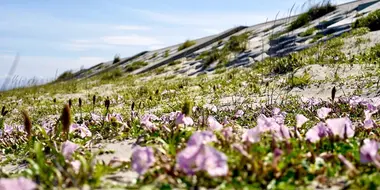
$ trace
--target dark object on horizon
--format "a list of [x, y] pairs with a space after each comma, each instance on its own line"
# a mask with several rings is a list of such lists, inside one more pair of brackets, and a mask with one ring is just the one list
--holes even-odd
[[73, 100], [69, 99], [69, 106], [71, 109], [72, 105], [72, 101]]
[[25, 131], [27, 132], [27, 136], [29, 139], [31, 135], [32, 123], [28, 114], [27, 111], [23, 110], [22, 113], [23, 118], [24, 122]]
[[78, 101], [79, 101], [79, 107], [82, 107], [82, 99], [80, 97]]
[[1, 111], [1, 115], [4, 117], [8, 112], [9, 111], [5, 110], [5, 106], [3, 106]]
[[135, 103], [136, 102], [132, 102], [131, 109], [133, 111], [134, 111]]
[[56, 98], [55, 99], [54, 97], [53, 102], [56, 103]]
[[336, 93], [336, 87], [334, 86], [331, 92], [332, 103], [333, 102], [334, 102], [335, 97]]
[[95, 107], [96, 99], [96, 95], [93, 95], [93, 100], [92, 98], [93, 104]]
[[66, 135], [67, 138], [68, 135], [70, 126], [71, 118], [70, 108], [68, 104], [66, 104], [63, 109], [61, 117], [62, 127], [63, 125], [63, 131]]
[[109, 110], [110, 102], [109, 97], [107, 97], [107, 99], [105, 101], [105, 106], [107, 110]]

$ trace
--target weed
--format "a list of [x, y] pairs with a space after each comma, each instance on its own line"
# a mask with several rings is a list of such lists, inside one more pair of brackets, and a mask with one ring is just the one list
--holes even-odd
[[141, 61], [136, 61], [138, 62], [134, 62], [125, 66], [125, 71], [127, 72], [131, 72], [141, 68], [147, 66], [149, 63]]
[[299, 34], [300, 37], [304, 37], [308, 36], [313, 35], [316, 30], [316, 29], [317, 28], [313, 27], [311, 28], [310, 28], [303, 32]]
[[355, 28], [367, 27], [372, 31], [380, 30], [380, 9], [379, 9], [375, 11], [370, 13], [365, 17], [360, 18], [353, 23], [352, 27]]
[[181, 45], [178, 47], [178, 51], [181, 51], [196, 44], [196, 42], [194, 41], [188, 40], [186, 41]]
[[113, 64], [120, 62], [121, 58], [120, 60], [120, 55], [115, 55], [113, 60]]
[[290, 25], [287, 30], [290, 31], [294, 30], [306, 25], [311, 21], [321, 17], [331, 12], [336, 10], [336, 6], [332, 5], [330, 1], [327, 1], [327, 2], [317, 5], [311, 7], [307, 12], [302, 14], [298, 16], [296, 20], [292, 21]]

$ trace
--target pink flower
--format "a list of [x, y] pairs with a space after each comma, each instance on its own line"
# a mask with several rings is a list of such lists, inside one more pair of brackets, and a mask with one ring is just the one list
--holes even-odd
[[79, 147], [80, 146], [70, 141], [67, 141], [63, 143], [61, 148], [61, 152], [65, 159], [69, 160], [70, 158], [71, 160], [72, 155]]
[[366, 139], [362, 142], [364, 142], [363, 146], [360, 149], [360, 159], [361, 163], [366, 163], [373, 162], [376, 164], [377, 164], [380, 156], [379, 156], [378, 152], [379, 146], [377, 142], [374, 140]]
[[244, 115], [244, 111], [243, 110], [239, 110], [235, 113], [234, 117], [237, 118], [239, 118], [243, 116]]
[[317, 114], [320, 119], [325, 119], [332, 110], [331, 108], [327, 108], [323, 107], [317, 110]]
[[296, 127], [299, 128], [305, 123], [309, 120], [309, 119], [305, 117], [305, 116], [301, 114], [297, 114], [296, 117]]
[[218, 131], [222, 129], [223, 127], [224, 126], [220, 124], [213, 116], [209, 116], [207, 120], [208, 124], [209, 130], [214, 131]]
[[133, 149], [133, 151], [131, 160], [132, 162], [132, 166], [133, 170], [137, 172], [140, 176], [141, 175], [145, 174], [150, 167], [154, 165], [155, 161], [154, 152], [152, 148], [150, 147], [140, 147], [138, 146]]
[[207, 171], [208, 174], [213, 177], [218, 176], [222, 176], [227, 175], [228, 171], [227, 158], [224, 154], [209, 146], [204, 144], [197, 146], [189, 146], [177, 154], [177, 160], [178, 168], [188, 174], [193, 174], [199, 171]]
[[216, 142], [217, 140], [216, 136], [211, 132], [209, 131], [197, 131], [192, 134], [187, 143], [187, 146], [195, 146], [203, 144], [207, 144], [211, 142]]
[[330, 119], [326, 120], [327, 127], [329, 128], [333, 135], [337, 135], [341, 138], [345, 138], [345, 137], [349, 138], [353, 137], [355, 133], [355, 129], [352, 124], [352, 123], [349, 118], [345, 117], [344, 118]]
[[194, 123], [191, 117], [186, 117], [185, 114], [179, 113], [175, 121], [176, 126], [177, 125], [181, 125], [182, 124], [186, 126], [190, 126], [194, 124]]
[[22, 177], [18, 178], [0, 178], [0, 189], [3, 190], [33, 190], [37, 189], [37, 184], [33, 181], [29, 179]]
[[256, 143], [260, 141], [261, 139], [261, 131], [259, 127], [254, 127], [254, 128], [246, 130], [243, 134], [242, 137], [243, 142]]
[[327, 128], [325, 124], [321, 122], [315, 126], [309, 129], [306, 134], [306, 139], [313, 143], [318, 141], [322, 138], [328, 136], [330, 132], [329, 133], [329, 128]]

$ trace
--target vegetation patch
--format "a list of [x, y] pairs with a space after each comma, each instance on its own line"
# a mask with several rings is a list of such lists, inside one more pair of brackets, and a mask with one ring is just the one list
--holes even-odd
[[131, 72], [141, 68], [147, 66], [149, 63], [142, 61], [136, 61], [138, 62], [134, 62], [125, 66], [125, 71], [127, 72]]
[[365, 17], [360, 18], [354, 22], [352, 27], [355, 28], [367, 27], [368, 28], [372, 31], [380, 30], [380, 9], [379, 9], [375, 11], [370, 13]]
[[115, 55], [113, 60], [113, 64], [120, 62], [121, 58], [120, 60], [120, 55]]
[[196, 42], [191, 40], [188, 40], [186, 41], [181, 45], [178, 47], [178, 51], [181, 51], [188, 48], [189, 47], [190, 47], [196, 44]]
[[71, 71], [66, 71], [60, 75], [58, 77], [56, 81], [63, 81], [68, 80], [73, 78], [74, 76], [73, 72], [70, 70]]
[[114, 80], [124, 75], [123, 74], [123, 73], [121, 69], [117, 68], [113, 70], [114, 71], [107, 72], [104, 74], [103, 75], [101, 78], [101, 80]]
[[301, 37], [306, 37], [312, 35], [313, 35], [316, 30], [316, 29], [317, 28], [313, 27], [311, 28], [310, 28], [303, 32], [298, 35]]
[[328, 1], [321, 4], [315, 5], [308, 10], [307, 12], [300, 15], [292, 22], [291, 23], [287, 30], [290, 31], [297, 29], [306, 25], [310, 22], [327, 14], [328, 13], [329, 13], [336, 10], [336, 6], [335, 6], [329, 1]]

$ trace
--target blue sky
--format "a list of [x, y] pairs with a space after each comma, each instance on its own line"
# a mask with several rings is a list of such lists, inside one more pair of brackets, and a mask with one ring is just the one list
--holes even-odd
[[51, 78], [55, 76], [56, 72], [60, 73], [70, 69], [76, 70], [83, 66], [87, 67], [105, 61], [111, 60], [115, 54], [119, 54], [123, 57], [127, 57], [144, 50], [152, 50], [179, 43], [188, 39], [192, 39], [214, 34], [237, 25], [251, 25], [262, 22], [267, 18], [273, 20], [278, 11], [280, 17], [284, 17], [295, 2], [299, 13], [301, 5], [306, 1], [296, 0], [195, 0], [190, 1], [168, 0], [159, 1], [137, 0], [133, 1], [127, 0], [67, 0], [63, 1], [49, 0], [0, 0], [0, 81], [6, 76], [16, 53], [20, 53], [20, 62], [15, 74], [21, 77], [28, 77]]

